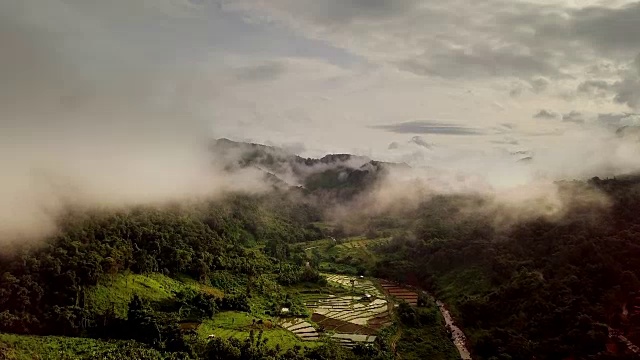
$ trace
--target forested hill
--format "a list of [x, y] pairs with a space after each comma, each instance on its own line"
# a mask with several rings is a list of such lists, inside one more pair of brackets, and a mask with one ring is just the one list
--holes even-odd
[[259, 169], [265, 172], [272, 183], [278, 186], [299, 186], [308, 192], [332, 195], [339, 199], [349, 199], [354, 195], [366, 190], [387, 174], [389, 169], [410, 168], [405, 164], [383, 162], [372, 160], [366, 157], [348, 154], [329, 154], [318, 159], [300, 157], [281, 148], [252, 143], [236, 142], [224, 138], [212, 141], [210, 148], [215, 159], [221, 162], [226, 170], [232, 172], [236, 170], [251, 167]]
[[[232, 195], [222, 200], [206, 202], [190, 207], [175, 206], [166, 208], [140, 207], [117, 211], [72, 211], [61, 217], [59, 234], [36, 243], [24, 244], [13, 249], [5, 249], [0, 256], [0, 330], [21, 333], [78, 335], [81, 331], [81, 318], [96, 322], [97, 315], [86, 301], [87, 290], [96, 285], [103, 279], [125, 272], [140, 274], [155, 272], [170, 276], [185, 275], [196, 280], [205, 281], [226, 289], [224, 274], [260, 274], [288, 256], [287, 247], [293, 243], [318, 239], [322, 237], [321, 231], [310, 223], [319, 219], [319, 213], [304, 204], [286, 202], [277, 197], [250, 197], [242, 195]], [[117, 320], [106, 315], [105, 323]], [[259, 243], [266, 251], [259, 251], [255, 248]]]
[[535, 217], [503, 229], [486, 226], [496, 214], [472, 214], [461, 212], [460, 204], [483, 200], [470, 197], [436, 197], [424, 203], [415, 215], [406, 217], [402, 224], [411, 231], [396, 237], [378, 251], [388, 255], [376, 265], [376, 275], [423, 286], [432, 290], [449, 305], [467, 333], [476, 356], [480, 359], [584, 359], [636, 358], [631, 348], [617, 338], [609, 338], [609, 327], [614, 329], [637, 345], [640, 341], [640, 176], [627, 176], [613, 179], [594, 178], [587, 182], [560, 182], [562, 192], [567, 199], [577, 199], [587, 191], [597, 191], [606, 195], [610, 203], [602, 206], [573, 204], [561, 218], [553, 219]]

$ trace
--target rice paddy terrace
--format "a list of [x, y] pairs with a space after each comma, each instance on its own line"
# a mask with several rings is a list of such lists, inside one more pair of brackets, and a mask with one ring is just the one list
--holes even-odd
[[[311, 323], [316, 324], [316, 329], [307, 321], [301, 320], [287, 320], [280, 325], [296, 334], [301, 334], [300, 339], [316, 339], [314, 330], [322, 336], [330, 337], [350, 348], [358, 343], [369, 343], [375, 341], [379, 331], [393, 323], [391, 313], [394, 305], [390, 300], [398, 301], [403, 300], [412, 305], [417, 305], [418, 294], [391, 283], [374, 280], [360, 276], [323, 273], [328, 282], [335, 287], [341, 289], [341, 293], [301, 293], [302, 299], [311, 314]], [[337, 268], [353, 259], [364, 263], [375, 259], [375, 247], [388, 242], [389, 238], [369, 239], [361, 237], [356, 237], [340, 241], [328, 240], [313, 242], [301, 246], [310, 254], [317, 251]]]
[[405, 301], [413, 306], [417, 306], [418, 297], [418, 293], [412, 290], [406, 288], [398, 284], [388, 281], [384, 280], [380, 280], [380, 286], [391, 296], [399, 300]]
[[374, 297], [384, 298], [384, 296], [374, 284], [371, 280], [365, 279], [362, 277], [357, 277], [344, 275], [330, 274], [321, 274], [326, 277], [327, 281], [337, 285], [354, 291], [355, 293], [364, 295], [368, 294]]
[[345, 293], [336, 292], [336, 294], [310, 292], [301, 294], [306, 306], [311, 314], [311, 320], [316, 326], [303, 319], [284, 319], [279, 325], [290, 331], [304, 341], [318, 340], [322, 335], [329, 337], [347, 347], [352, 347], [359, 343], [372, 343], [376, 338], [379, 330], [391, 324], [390, 305], [381, 291], [375, 286], [371, 280], [342, 275], [324, 274], [329, 282], [336, 286], [351, 290]]
[[306, 321], [301, 320], [297, 319], [289, 319], [280, 323], [280, 326], [298, 336], [301, 340], [306, 341], [312, 341], [319, 340], [320, 335], [317, 331], [314, 326]]
[[[400, 302], [405, 302], [414, 307], [418, 306], [421, 295], [428, 296], [423, 291], [403, 284], [381, 279], [372, 279], [354, 275], [364, 273], [357, 265], [362, 265], [366, 268], [376, 261], [376, 247], [389, 242], [389, 238], [368, 239], [363, 237], [354, 237], [341, 240], [329, 239], [305, 243], [300, 245], [308, 255], [316, 257], [320, 264], [320, 268], [329, 283], [342, 290], [342, 294], [331, 294], [305, 293], [301, 294], [311, 316], [309, 323], [313, 323], [320, 337], [330, 337], [349, 347], [359, 343], [375, 341], [379, 331], [392, 324], [392, 310]], [[466, 340], [460, 330], [455, 328], [447, 309], [438, 305], [442, 323], [462, 359], [470, 359], [466, 346]], [[300, 333], [300, 328], [292, 328]], [[339, 275], [335, 272], [352, 275]], [[436, 300], [429, 296], [432, 302]]]

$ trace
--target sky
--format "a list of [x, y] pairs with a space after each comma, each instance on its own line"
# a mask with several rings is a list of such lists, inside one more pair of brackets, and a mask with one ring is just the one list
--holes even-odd
[[474, 188], [503, 189], [510, 194], [536, 188], [528, 185], [570, 179], [638, 172], [640, 164], [640, 2], [623, 0], [420, 0], [0, 0], [0, 211], [0, 237], [34, 237], [51, 232], [54, 216], [68, 205], [112, 206], [173, 200], [239, 189], [258, 190], [257, 174], [230, 175], [220, 171], [206, 146], [209, 139], [222, 137], [283, 147], [302, 156], [318, 157], [328, 153], [350, 153], [382, 160], [408, 163], [417, 170], [414, 175], [445, 188]]
[[[620, 127], [640, 124], [640, 2], [619, 0], [490, 0], [484, 1], [372, 0], [4, 0], [0, 6], [0, 42], [2, 46], [0, 100], [4, 113], [1, 139], [7, 153], [92, 153], [102, 156], [116, 151], [122, 158], [159, 147], [174, 157], [196, 142], [212, 136], [283, 146], [305, 156], [346, 152], [426, 167], [485, 172], [496, 178], [527, 179], [541, 175], [559, 178], [586, 176], [636, 170], [640, 165], [635, 142], [622, 139], [614, 133]], [[522, 174], [517, 159], [532, 157]]]

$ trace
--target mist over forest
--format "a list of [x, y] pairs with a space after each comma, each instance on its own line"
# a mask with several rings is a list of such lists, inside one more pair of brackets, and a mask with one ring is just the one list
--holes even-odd
[[640, 352], [640, 105], [639, 2], [630, 0], [609, 1], [533, 0], [435, 3], [410, 0], [266, 0], [112, 0], [4, 0], [0, 8], [0, 359], [346, 359], [479, 359], [635, 359]]

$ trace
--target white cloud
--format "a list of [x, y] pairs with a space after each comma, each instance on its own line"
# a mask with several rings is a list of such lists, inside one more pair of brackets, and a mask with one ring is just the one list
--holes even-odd
[[[77, 170], [88, 163], [77, 154], [104, 159], [110, 154], [118, 155], [123, 163], [95, 170], [100, 177], [93, 188], [97, 193], [129, 164], [138, 168], [136, 178], [157, 179], [161, 163], [144, 160], [146, 155], [164, 157], [169, 166], [182, 169], [203, 160], [192, 152], [198, 141], [213, 135], [293, 146], [305, 155], [315, 156], [330, 152], [354, 152], [385, 160], [400, 160], [449, 172], [475, 172], [501, 183], [533, 178], [543, 173], [550, 177], [587, 175], [599, 171], [621, 171], [638, 166], [630, 154], [635, 148], [612, 135], [616, 131], [595, 120], [599, 114], [613, 114], [619, 124], [633, 124], [637, 117], [628, 111], [639, 106], [637, 50], [640, 3], [615, 1], [538, 1], [298, 0], [106, 0], [9, 0], [0, 3], [0, 65], [4, 81], [0, 86], [0, 103], [4, 113], [0, 138], [8, 153], [59, 153], [46, 160], [59, 162], [78, 178]], [[513, 167], [517, 151], [529, 151], [534, 155], [531, 164]], [[170, 181], [188, 187], [201, 173]], [[542, 121], [531, 117], [535, 114], [559, 121]], [[157, 190], [162, 193], [170, 183], [162, 182]]]

